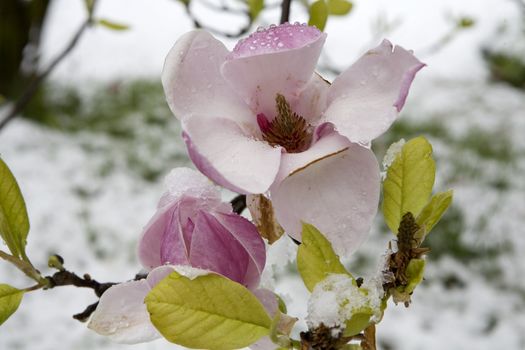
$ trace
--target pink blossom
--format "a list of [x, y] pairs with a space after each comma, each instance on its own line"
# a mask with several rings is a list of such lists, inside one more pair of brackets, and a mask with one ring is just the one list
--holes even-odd
[[357, 248], [366, 237], [378, 207], [380, 181], [377, 160], [369, 148], [370, 142], [389, 128], [403, 106], [415, 73], [424, 66], [411, 52], [385, 41], [364, 55], [330, 84], [314, 72], [326, 35], [315, 28], [295, 23], [259, 29], [236, 45], [232, 52], [207, 32], [200, 30], [189, 32], [178, 40], [166, 58], [162, 79], [167, 101], [175, 116], [181, 120], [184, 138], [190, 157], [198, 169], [216, 183], [239, 193], [267, 193], [273, 202], [277, 218], [288, 234], [300, 240], [301, 221], [306, 221], [318, 227], [331, 240], [339, 254], [348, 254]]
[[255, 226], [250, 221], [232, 212], [231, 204], [221, 202], [220, 193], [204, 176], [195, 171], [185, 168], [176, 168], [166, 178], [168, 190], [161, 198], [157, 211], [145, 228], [139, 244], [138, 255], [142, 264], [149, 272], [148, 277], [142, 280], [123, 283], [112, 287], [103, 294], [99, 304], [90, 322], [89, 327], [101, 334], [109, 336], [118, 342], [133, 343], [155, 339], [159, 335], [151, 323], [143, 301], [148, 292], [163, 278], [174, 270], [190, 278], [211, 272], [218, 273], [251, 289], [257, 295], [265, 295], [269, 293], [257, 289], [266, 258], [265, 246]]

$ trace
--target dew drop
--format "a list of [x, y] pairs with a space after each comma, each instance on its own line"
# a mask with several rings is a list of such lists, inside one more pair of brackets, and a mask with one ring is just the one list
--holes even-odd
[[278, 42], [280, 43], [277, 43], [277, 47], [281, 48], [285, 46], [284, 45], [282, 42]]

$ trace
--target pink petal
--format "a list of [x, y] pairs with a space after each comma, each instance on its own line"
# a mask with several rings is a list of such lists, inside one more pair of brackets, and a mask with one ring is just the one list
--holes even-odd
[[[297, 171], [299, 171], [313, 163], [337, 153], [347, 148], [352, 144], [347, 138], [340, 135], [332, 129], [324, 135], [307, 150], [300, 153], [283, 153], [280, 168], [275, 181], [272, 187], [272, 189], [278, 186], [282, 180]], [[327, 129], [324, 126], [323, 129]]]
[[367, 236], [373, 219], [377, 211], [380, 181], [378, 163], [373, 153], [368, 149], [352, 143], [347, 150], [315, 162], [296, 172], [281, 182], [282, 183], [270, 192], [278, 220], [288, 234], [299, 240], [301, 235], [301, 221], [311, 223], [326, 235], [339, 255], [347, 256], [357, 249]]
[[293, 24], [289, 23], [285, 23], [280, 25], [271, 25], [267, 28], [259, 27], [256, 32], [249, 35], [249, 37], [240, 40], [236, 45], [229, 57], [231, 59], [254, 56], [263, 54], [267, 54], [299, 48], [316, 40], [322, 33], [315, 27], [297, 23]]
[[166, 228], [171, 221], [174, 209], [172, 204], [171, 206], [165, 206], [158, 210], [150, 220], [144, 229], [138, 246], [138, 256], [141, 263], [148, 270], [161, 265], [161, 247], [162, 241]]
[[[161, 265], [164, 263], [162, 255], [162, 247], [165, 240], [173, 239], [175, 242], [168, 242], [170, 248], [176, 250], [172, 253], [180, 258], [169, 257], [177, 261], [168, 261], [171, 263], [177, 263], [181, 264], [185, 263], [184, 257], [188, 247], [183, 243], [188, 241], [187, 237], [184, 237], [184, 231], [179, 226], [179, 222], [187, 222], [188, 218], [196, 213], [199, 208], [216, 208], [216, 206], [220, 206], [220, 202], [207, 202], [206, 200], [183, 196], [176, 201], [164, 206], [159, 209], [148, 223], [144, 229], [138, 245], [138, 256], [141, 263], [148, 270]], [[167, 259], [167, 248], [164, 248], [164, 259]]]
[[191, 266], [213, 271], [239, 283], [243, 284], [250, 258], [246, 250], [213, 215], [201, 210], [195, 218], [195, 226], [190, 249], [190, 260]]
[[178, 209], [182, 203], [177, 203], [173, 212], [170, 220], [165, 228], [161, 241], [160, 254], [161, 265], [168, 264], [172, 264], [189, 265], [189, 248], [191, 240], [191, 233], [185, 233], [184, 230], [192, 230], [191, 224], [191, 220], [185, 220], [181, 223], [181, 217], [180, 212]]
[[162, 81], [168, 104], [177, 118], [182, 119], [189, 115], [194, 113], [209, 117], [221, 117], [236, 120], [240, 122], [253, 123], [251, 113], [246, 105], [223, 79], [220, 73], [220, 68], [229, 52], [222, 43], [204, 30], [195, 30], [184, 35], [176, 42], [166, 58], [162, 75]]
[[258, 141], [244, 131], [235, 123], [226, 119], [209, 119], [197, 116], [193, 116], [183, 122], [184, 136], [190, 158], [198, 169], [216, 183], [238, 193], [261, 193], [267, 190], [276, 176], [280, 163], [281, 151], [279, 147], [275, 148], [262, 141]]
[[249, 256], [249, 260], [245, 275], [243, 278], [243, 283], [250, 288], [255, 288], [259, 285], [260, 276], [264, 268], [266, 260], [266, 253], [265, 244], [255, 226], [249, 221], [243, 217], [233, 213], [229, 214], [215, 213], [214, 216], [220, 222], [222, 226], [228, 230], [230, 234], [245, 250]]
[[387, 130], [397, 117], [398, 113], [403, 106], [411, 84], [416, 74], [424, 65], [410, 52], [398, 46], [394, 48], [389, 41], [384, 40], [382, 44], [376, 48], [369, 51], [347, 70], [335, 79], [330, 89], [328, 97], [328, 109], [325, 111], [323, 121], [332, 122], [340, 134], [348, 137], [351, 141], [366, 144]]
[[272, 120], [275, 115], [275, 102], [276, 94], [280, 93], [286, 97], [289, 103], [294, 104], [301, 91], [311, 78], [325, 40], [326, 35], [311, 27], [287, 24], [257, 32], [236, 47], [232, 54], [223, 65], [221, 71], [225, 79], [229, 82], [231, 86], [244, 100], [251, 108], [254, 116], [259, 113], [263, 113]]
[[267, 313], [272, 317], [279, 311], [278, 304], [278, 300], [275, 294], [271, 290], [263, 288], [258, 288], [260, 289], [253, 290], [253, 293], [259, 300], [264, 307]]
[[96, 310], [93, 314], [87, 327], [102, 335], [107, 336], [118, 343], [131, 344], [150, 341], [160, 337], [160, 336], [150, 321], [148, 312], [144, 303], [144, 299], [151, 288], [147, 281], [143, 279], [138, 281], [132, 281], [113, 286], [106, 291], [102, 296]]

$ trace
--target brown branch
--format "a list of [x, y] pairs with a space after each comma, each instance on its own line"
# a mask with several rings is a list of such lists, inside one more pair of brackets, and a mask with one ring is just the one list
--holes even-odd
[[[87, 28], [93, 24], [92, 10], [87, 19], [79, 27], [69, 43], [57, 57], [51, 62], [47, 68], [35, 76], [25, 89], [23, 93], [15, 103], [4, 119], [0, 121], [0, 131], [11, 121], [21, 113], [31, 100], [43, 82], [62, 60], [70, 54], [77, 44]], [[92, 9], [95, 8], [97, 0], [93, 0], [93, 4]]]
[[234, 212], [240, 215], [244, 210], [247, 206], [246, 201], [246, 195], [245, 195], [239, 194], [241, 195], [238, 195], [234, 198], [230, 202], [232, 206]]
[[89, 288], [93, 290], [96, 296], [100, 298], [104, 292], [112, 286], [118, 284], [113, 282], [101, 283], [95, 280], [93, 280], [89, 274], [86, 274], [82, 277], [80, 277], [74, 273], [66, 270], [62, 270], [57, 272], [51, 276], [46, 277], [49, 283], [48, 289], [50, 289], [59, 286], [72, 286], [84, 288]]
[[73, 315], [73, 318], [81, 322], [86, 322], [94, 311], [95, 311], [99, 303], [98, 301], [94, 303], [86, 307], [86, 308], [83, 312]]
[[246, 10], [235, 8], [230, 7], [224, 4], [225, 3], [218, 5], [216, 4], [211, 1], [207, 0], [200, 0], [201, 4], [209, 9], [220, 12], [224, 12], [236, 14], [246, 14]]
[[291, 3], [292, 0], [283, 0], [281, 4], [281, 11], [280, 24], [282, 24], [286, 22], [289, 22], [290, 13]]
[[247, 33], [251, 28], [253, 21], [248, 11], [243, 11], [243, 14], [247, 17], [248, 21], [247, 24], [240, 28], [235, 32], [225, 32], [221, 30], [211, 27], [205, 25], [200, 21], [196, 18], [191, 9], [190, 4], [185, 5], [186, 12], [188, 16], [194, 24], [195, 28], [204, 29], [214, 34], [229, 38], [237, 38], [242, 36]]
[[364, 330], [363, 335], [363, 339], [360, 344], [362, 349], [365, 350], [376, 350], [376, 328], [374, 323], [372, 323]]

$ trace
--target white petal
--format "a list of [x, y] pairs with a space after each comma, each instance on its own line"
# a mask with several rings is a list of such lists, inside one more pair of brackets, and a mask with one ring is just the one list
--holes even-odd
[[106, 291], [102, 296], [96, 310], [93, 314], [87, 327], [102, 335], [107, 336], [117, 343], [132, 344], [150, 341], [160, 337], [160, 335], [151, 323], [149, 315], [144, 300], [151, 288], [147, 281], [145, 279], [137, 281], [132, 281], [113, 286]]
[[327, 34], [321, 34], [300, 47], [246, 57], [228, 59], [223, 65], [221, 70], [224, 77], [238, 94], [243, 97], [245, 102], [252, 108], [253, 115], [264, 113], [270, 120], [275, 116], [276, 106], [276, 94], [280, 93], [286, 97], [287, 101], [293, 105], [297, 100], [301, 91], [311, 79]]
[[217, 40], [210, 34], [202, 30], [195, 30], [184, 35], [176, 42], [166, 58], [162, 75], [162, 81], [168, 104], [176, 117], [182, 119], [188, 115], [194, 113], [209, 117], [218, 117], [229, 118], [240, 122], [255, 123], [255, 118], [251, 113], [248, 107], [237, 94], [233, 91], [220, 74], [220, 68], [229, 52], [221, 42]]
[[179, 199], [184, 195], [193, 197], [216, 203], [221, 202], [221, 195], [217, 187], [204, 176], [200, 173], [192, 169], [184, 167], [179, 167], [171, 170], [171, 171], [165, 178], [165, 186], [168, 191], [162, 196], [158, 206], [159, 208], [170, 204]]
[[274, 180], [280, 164], [281, 152], [281, 147], [272, 147], [265, 142], [259, 141], [248, 135], [233, 121], [225, 119], [209, 119], [197, 116], [193, 116], [183, 122], [184, 136], [190, 157], [198, 169], [216, 183], [233, 191], [241, 193], [261, 193], [266, 191]]
[[379, 198], [379, 189], [380, 183], [378, 163], [373, 153], [368, 149], [352, 143], [347, 150], [322, 159], [292, 174], [271, 191], [271, 196], [278, 220], [288, 234], [299, 240], [301, 235], [301, 222], [311, 223], [326, 235], [339, 255], [347, 256], [357, 249], [366, 238], [377, 210]]
[[310, 124], [314, 125], [318, 124], [318, 120], [319, 120], [323, 111], [325, 111], [327, 104], [327, 97], [330, 87], [330, 83], [317, 73], [315, 73], [301, 93], [299, 98], [296, 104], [291, 106], [293, 111], [307, 120]]
[[387, 130], [397, 117], [398, 113], [403, 106], [411, 84], [416, 74], [424, 65], [410, 52], [398, 46], [393, 48], [391, 43], [385, 40], [381, 45], [374, 49], [369, 51], [343, 73], [335, 79], [329, 90], [328, 99], [328, 107], [324, 114], [323, 121], [332, 122], [339, 133], [347, 137], [353, 142], [366, 144]]
[[313, 163], [318, 161], [323, 158], [330, 156], [343, 150], [350, 146], [351, 144], [346, 137], [340, 135], [332, 130], [325, 135], [324, 135], [307, 150], [300, 153], [285, 153], [282, 155], [281, 164], [278, 174], [272, 188], [276, 186], [284, 179], [293, 173], [302, 169]]

